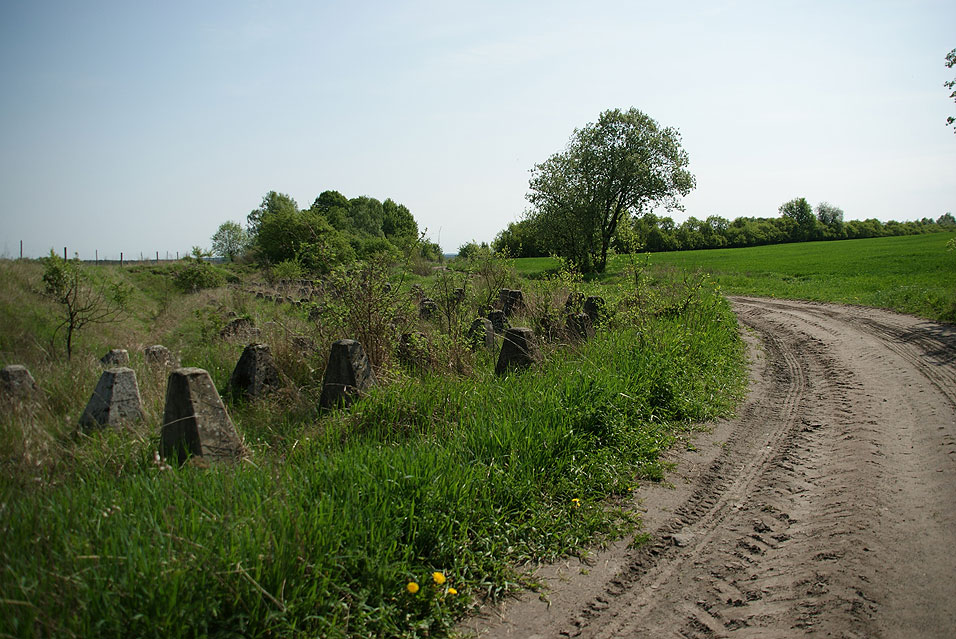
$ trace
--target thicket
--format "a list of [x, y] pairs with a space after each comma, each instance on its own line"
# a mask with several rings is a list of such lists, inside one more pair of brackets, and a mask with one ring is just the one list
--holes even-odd
[[[724, 248], [738, 248], [808, 241], [856, 239], [912, 235], [956, 230], [956, 219], [949, 212], [934, 220], [930, 218], [903, 222], [889, 221], [884, 223], [876, 219], [844, 221], [843, 210], [825, 202], [818, 204], [815, 212], [802, 197], [782, 205], [779, 218], [738, 217], [732, 221], [716, 215], [701, 220], [692, 216], [679, 225], [670, 217], [648, 213], [628, 217], [619, 224], [611, 246], [617, 253], [656, 252]], [[530, 219], [511, 223], [495, 237], [492, 247], [513, 257], [545, 257], [555, 252]]]
[[[70, 365], [37, 346], [51, 327], [46, 300], [38, 294], [39, 266], [29, 262], [0, 262], [5, 287], [0, 292], [0, 364], [26, 363], [41, 390], [34, 400], [6, 404], [0, 424], [0, 634], [16, 636], [349, 636], [439, 636], [477, 603], [517, 587], [522, 563], [582, 552], [590, 545], [633, 528], [635, 518], [620, 507], [636, 481], [661, 478], [660, 453], [694, 423], [728, 413], [743, 387], [742, 349], [735, 321], [721, 295], [701, 276], [646, 271], [638, 265], [616, 284], [597, 287], [566, 271], [533, 282], [519, 279], [508, 264], [487, 252], [426, 278], [373, 263], [356, 264], [311, 283], [316, 297], [299, 306], [256, 298], [255, 291], [287, 297], [298, 284], [245, 279], [238, 285], [182, 294], [161, 266], [115, 271], [134, 287], [131, 318], [86, 332]], [[160, 342], [174, 349], [182, 365], [206, 368], [222, 392], [245, 341], [219, 335], [232, 316], [253, 318], [282, 371], [282, 388], [259, 401], [230, 400], [229, 409], [249, 453], [237, 466], [171, 468], [156, 456], [167, 370], [146, 365], [141, 347]], [[546, 361], [530, 371], [494, 377], [495, 353], [469, 349], [463, 330], [479, 311], [486, 311], [501, 287], [522, 288], [527, 303], [511, 321], [537, 329]], [[145, 402], [146, 423], [123, 431], [79, 432], [74, 425], [99, 375], [98, 356], [110, 347], [128, 347]], [[347, 410], [319, 411], [322, 376], [330, 342], [364, 329], [381, 384]], [[572, 292], [604, 295], [610, 312], [605, 326], [586, 344], [547, 330]], [[398, 354], [399, 336], [411, 330], [425, 335], [423, 356], [410, 361]], [[428, 296], [439, 310], [424, 320], [417, 304]]]
[[259, 206], [248, 214], [245, 230], [232, 220], [222, 224], [212, 239], [213, 251], [230, 260], [241, 256], [265, 266], [283, 265], [283, 274], [294, 272], [307, 275], [327, 275], [337, 266], [380, 256], [387, 260], [393, 260], [405, 254], [414, 253], [418, 260], [441, 261], [441, 251], [437, 244], [425, 240], [420, 234], [418, 224], [407, 207], [388, 198], [384, 202], [365, 196], [349, 199], [337, 191], [328, 190], [320, 194], [309, 208], [303, 209], [288, 195], [271, 191], [264, 196]]

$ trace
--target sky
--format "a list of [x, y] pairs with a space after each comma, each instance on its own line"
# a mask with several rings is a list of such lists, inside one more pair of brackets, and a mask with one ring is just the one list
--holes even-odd
[[304, 209], [325, 189], [404, 203], [431, 239], [451, 254], [465, 241], [487, 241], [526, 212], [529, 170], [564, 148], [573, 133], [608, 109], [636, 107], [663, 125], [678, 129], [698, 184], [673, 219], [778, 215], [778, 206], [795, 197], [838, 205], [849, 219], [910, 220], [956, 212], [956, 136], [945, 120], [956, 108], [943, 83], [956, 77], [944, 57], [956, 44], [956, 2], [947, 1], [844, 1], [520, 2], [395, 1], [391, 2], [197, 2], [2, 1], [0, 14], [0, 257], [32, 257], [63, 249], [84, 259], [165, 255], [211, 245], [211, 235], [227, 220], [242, 222], [270, 190], [287, 193]]

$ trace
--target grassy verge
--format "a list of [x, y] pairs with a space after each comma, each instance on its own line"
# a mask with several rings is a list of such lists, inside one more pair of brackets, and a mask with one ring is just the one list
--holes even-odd
[[[495, 378], [492, 354], [468, 354], [452, 372], [440, 366], [421, 372], [396, 365], [382, 369], [383, 384], [346, 411], [320, 412], [314, 363], [281, 359], [288, 386], [271, 398], [229, 407], [250, 452], [247, 460], [236, 466], [170, 468], [155, 456], [161, 409], [162, 379], [137, 362], [149, 423], [137, 429], [80, 435], [69, 428], [69, 416], [82, 410], [82, 402], [55, 400], [49, 391], [79, 386], [69, 397], [83, 397], [95, 383], [96, 369], [79, 355], [70, 367], [38, 355], [32, 363], [44, 392], [38, 403], [8, 409], [2, 420], [4, 453], [0, 486], [0, 634], [16, 636], [162, 636], [344, 637], [441, 635], [474, 603], [515, 586], [515, 564], [573, 553], [634, 526], [633, 518], [613, 504], [641, 478], [660, 478], [659, 454], [692, 422], [727, 414], [742, 389], [742, 351], [734, 319], [725, 301], [708, 285], [638, 277], [636, 288], [603, 288], [615, 314], [590, 343], [545, 343], [546, 362], [531, 371]], [[242, 346], [212, 339], [210, 308], [238, 307], [249, 314], [271, 313], [273, 348], [281, 348], [282, 328], [305, 322], [304, 311], [272, 308], [225, 290], [182, 297], [169, 307], [181, 315], [160, 315], [133, 337], [147, 344], [162, 325], [163, 337], [179, 339], [184, 362], [228, 369]], [[546, 308], [563, 294], [561, 282], [523, 283], [530, 310], [521, 320], [533, 325], [535, 308]], [[3, 357], [29, 357], [29, 340]], [[109, 336], [87, 337], [92, 350]], [[229, 370], [214, 375], [221, 390]], [[438, 342], [440, 320], [431, 324]], [[45, 452], [32, 443], [43, 439]]]

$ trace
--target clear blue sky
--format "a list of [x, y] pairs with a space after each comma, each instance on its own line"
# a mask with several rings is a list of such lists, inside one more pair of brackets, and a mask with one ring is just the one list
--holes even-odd
[[7, 0], [0, 4], [0, 254], [15, 258], [22, 238], [28, 257], [67, 247], [84, 258], [176, 252], [210, 244], [210, 237], [225, 220], [242, 221], [270, 189], [290, 194], [304, 208], [324, 189], [403, 202], [447, 253], [469, 240], [487, 241], [524, 211], [530, 167], [563, 148], [575, 128], [594, 121], [603, 109], [635, 107], [680, 132], [699, 184], [674, 219], [776, 215], [779, 205], [795, 196], [839, 205], [850, 219], [909, 220], [956, 211], [956, 136], [944, 121], [956, 108], [942, 84], [956, 74], [943, 60], [956, 43], [956, 2], [941, 1], [539, 2], [60, 2]]

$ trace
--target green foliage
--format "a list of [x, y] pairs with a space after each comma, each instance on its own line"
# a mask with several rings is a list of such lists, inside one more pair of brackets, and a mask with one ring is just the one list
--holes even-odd
[[74, 334], [89, 324], [108, 323], [118, 321], [124, 312], [131, 294], [129, 287], [121, 283], [97, 283], [77, 260], [63, 260], [51, 250], [50, 255], [42, 260], [44, 268], [42, 278], [45, 295], [59, 305], [61, 312], [58, 325], [53, 334], [53, 340], [62, 329], [65, 333], [65, 346], [68, 360], [72, 358]]
[[[956, 64], [956, 49], [952, 49], [945, 57], [945, 66], [948, 68], [953, 68]], [[956, 101], [956, 79], [944, 82], [944, 87], [952, 90], [949, 97]], [[947, 119], [947, 125], [956, 125], [956, 117], [950, 115]], [[956, 128], [954, 128], [954, 133], [956, 133]]]
[[174, 284], [181, 292], [194, 293], [204, 289], [215, 288], [223, 285], [226, 280], [224, 272], [205, 260], [202, 252], [197, 246], [194, 250], [194, 257], [184, 257], [174, 271], [173, 280]]
[[825, 202], [822, 202], [817, 205], [816, 210], [817, 219], [822, 227], [824, 239], [844, 239], [846, 236], [846, 231], [844, 225], [844, 211], [838, 207]]
[[491, 249], [486, 242], [479, 244], [473, 240], [461, 245], [458, 249], [457, 255], [456, 257], [462, 260], [468, 260], [474, 258], [481, 251], [485, 250], [486, 251]]
[[232, 221], [227, 221], [222, 224], [217, 231], [211, 238], [213, 254], [226, 258], [231, 262], [244, 251], [249, 241], [249, 237], [245, 230], [237, 223]]
[[410, 245], [416, 242], [419, 236], [419, 230], [418, 225], [408, 208], [387, 198], [382, 204], [383, 211], [382, 230], [386, 238], [397, 246], [402, 247]]
[[[260, 207], [248, 215], [252, 243], [260, 260], [274, 264], [291, 260], [300, 264], [306, 274], [323, 275], [330, 273], [336, 266], [383, 255], [386, 260], [396, 260], [403, 252], [417, 245], [418, 239], [418, 226], [408, 208], [389, 199], [383, 203], [371, 197], [363, 196], [349, 200], [338, 191], [324, 191], [315, 200], [309, 209], [301, 210], [289, 196], [271, 192], [264, 197]], [[424, 259], [440, 260], [441, 255], [437, 245], [422, 243]], [[431, 245], [438, 249], [432, 253]]]
[[807, 202], [805, 198], [797, 198], [781, 205], [779, 211], [782, 217], [791, 219], [794, 225], [793, 230], [790, 235], [794, 241], [806, 241], [817, 238], [816, 227], [817, 220], [813, 213], [811, 205]]
[[659, 207], [679, 208], [678, 197], [686, 195], [695, 187], [695, 177], [687, 170], [688, 156], [681, 146], [679, 133], [675, 129], [659, 127], [657, 122], [635, 108], [624, 112], [616, 109], [603, 112], [596, 121], [575, 132], [566, 149], [533, 168], [528, 199], [534, 208], [530, 215], [536, 226], [538, 239], [548, 251], [571, 259], [580, 270], [602, 272], [606, 267], [608, 252], [618, 224], [623, 217]]
[[493, 251], [516, 257], [534, 257], [550, 254], [546, 249], [547, 244], [539, 239], [539, 233], [535, 218], [531, 218], [510, 223], [507, 227], [496, 235], [492, 245]]
[[289, 279], [298, 279], [302, 278], [304, 274], [304, 270], [301, 264], [298, 260], [293, 259], [291, 260], [285, 260], [276, 264], [272, 268], [272, 275], [273, 279], [279, 281]]

